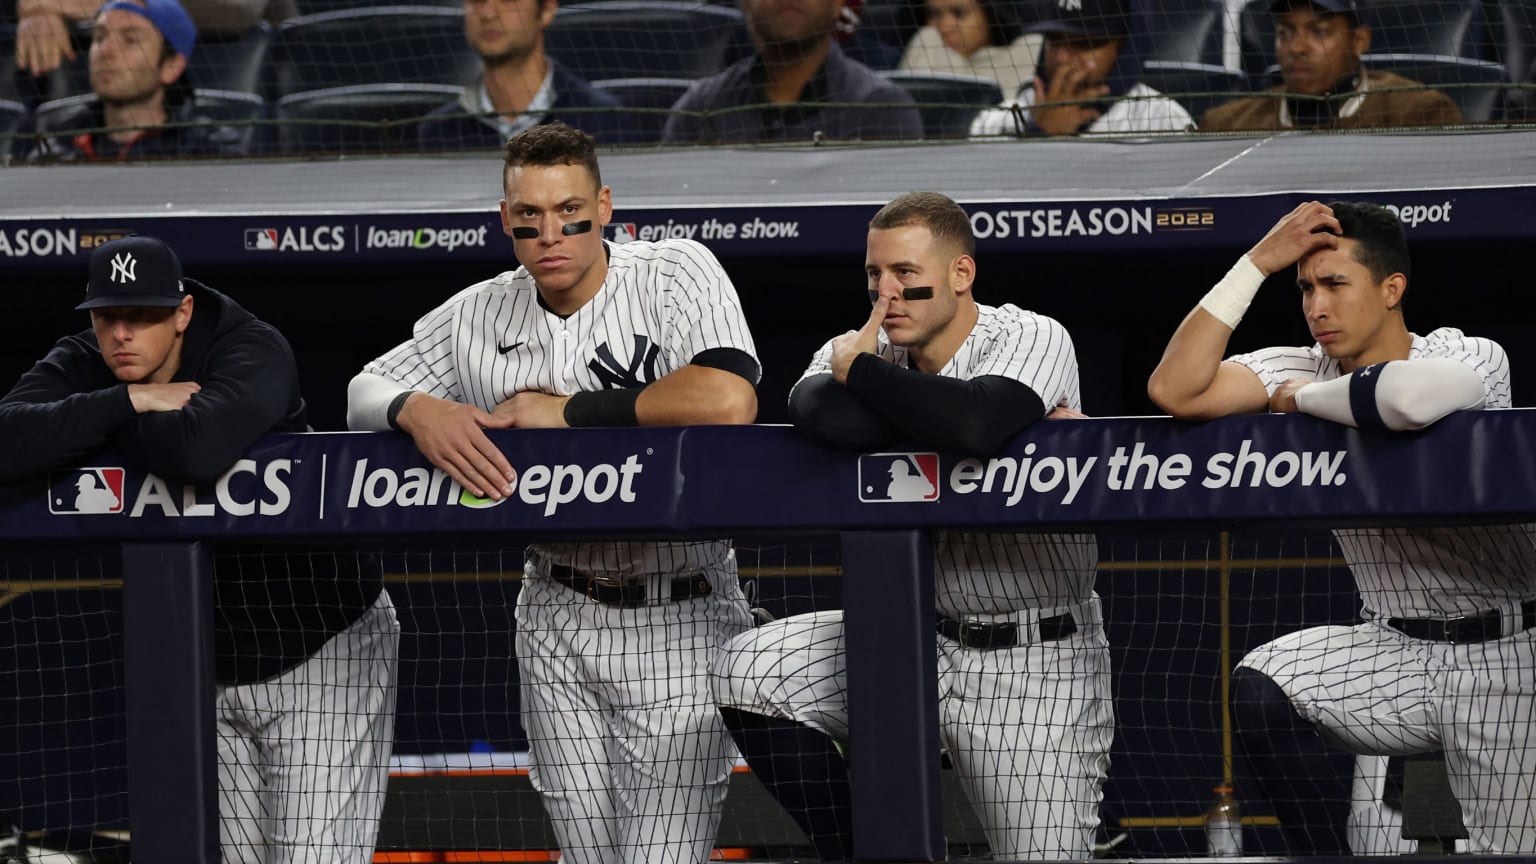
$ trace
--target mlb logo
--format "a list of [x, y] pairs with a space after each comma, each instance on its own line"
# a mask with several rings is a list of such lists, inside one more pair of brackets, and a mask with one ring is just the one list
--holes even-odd
[[279, 242], [278, 230], [274, 228], [258, 228], [256, 229], [245, 229], [244, 240], [246, 250], [252, 251], [278, 250]]
[[607, 227], [607, 238], [610, 242], [622, 244], [636, 241], [638, 234], [637, 223], [610, 223]]
[[864, 502], [879, 503], [902, 502], [930, 502], [939, 500], [939, 458], [937, 453], [877, 453], [861, 455], [858, 462], [859, 485], [859, 499]]
[[50, 476], [49, 513], [61, 515], [116, 514], [123, 511], [125, 472], [121, 467], [85, 467], [64, 474]]

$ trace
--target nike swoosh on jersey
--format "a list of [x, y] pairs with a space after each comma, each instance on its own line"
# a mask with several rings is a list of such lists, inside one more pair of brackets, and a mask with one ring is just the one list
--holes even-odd
[[524, 344], [524, 340], [506, 345], [503, 345], [498, 342], [497, 349], [499, 353], [504, 354], [514, 350]]

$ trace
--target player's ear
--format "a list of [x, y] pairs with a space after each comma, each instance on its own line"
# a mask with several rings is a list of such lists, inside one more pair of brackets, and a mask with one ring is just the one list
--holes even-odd
[[1382, 282], [1382, 290], [1387, 309], [1392, 310], [1399, 310], [1407, 288], [1407, 277], [1401, 273], [1394, 273]]
[[600, 228], [606, 226], [611, 222], [613, 208], [611, 198], [611, 188], [607, 186], [603, 186], [599, 191], [598, 196], [598, 222]]
[[178, 335], [185, 332], [190, 323], [193, 314], [194, 298], [192, 294], [187, 294], [176, 308], [174, 315], [176, 331]]
[[508, 238], [512, 236], [508, 201], [504, 198], [500, 200], [500, 212], [503, 232]]
[[950, 266], [950, 275], [951, 288], [955, 294], [959, 295], [969, 292], [974, 281], [976, 273], [976, 263], [973, 257], [965, 253], [956, 257]]

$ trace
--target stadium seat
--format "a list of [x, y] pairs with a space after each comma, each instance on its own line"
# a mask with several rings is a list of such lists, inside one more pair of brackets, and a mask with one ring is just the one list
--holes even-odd
[[465, 41], [461, 9], [429, 6], [381, 6], [306, 15], [282, 23], [275, 51], [276, 89], [277, 96], [325, 89], [382, 82], [423, 83], [463, 86], [479, 75], [480, 61]]
[[732, 7], [699, 5], [681, 0], [607, 0], [601, 3], [561, 7], [545, 34], [545, 50], [581, 76], [591, 80], [646, 77], [691, 79], [709, 76], [727, 66], [728, 58], [739, 55], [747, 37], [742, 12]]
[[1515, 76], [1515, 83], [1526, 83], [1532, 81], [1529, 71], [1536, 62], [1536, 0], [1499, 0], [1492, 22], [1493, 31], [1491, 40], [1494, 53], [1493, 59], [1501, 63]]
[[[1499, 64], [1456, 57], [1416, 54], [1370, 54], [1361, 58], [1368, 68], [1386, 70], [1426, 85], [1439, 88], [1458, 105], [1465, 121], [1479, 123], [1493, 121], [1506, 77], [1504, 67]], [[1460, 87], [1448, 85], [1468, 85]]]
[[199, 39], [188, 69], [188, 76], [194, 87], [248, 93], [261, 93], [269, 49], [273, 36], [273, 27], [264, 21], [242, 33], [223, 39]]
[[[1372, 29], [1370, 52], [1381, 54], [1426, 54], [1481, 59], [1486, 38], [1482, 9], [1478, 0], [1365, 0], [1361, 5], [1361, 19]], [[1241, 12], [1240, 31], [1244, 69], [1255, 87], [1268, 86], [1277, 81], [1273, 20], [1268, 8], [1272, 0], [1249, 0]]]
[[25, 104], [15, 101], [0, 99], [0, 165], [8, 163], [13, 157], [18, 158], [24, 155], [28, 147], [25, 138], [8, 137], [26, 132], [30, 119], [30, 113]]
[[663, 129], [668, 116], [664, 111], [672, 106], [693, 82], [688, 79], [658, 78], [621, 78], [592, 81], [592, 86], [616, 97], [628, 107], [652, 109], [664, 109], [656, 112], [636, 112], [629, 115], [629, 119], [640, 135], [639, 143], [652, 143], [660, 141]]
[[[1528, 89], [1520, 90], [1512, 89], [1506, 94], [1505, 113], [1505, 119], [1512, 122], [1536, 122], [1536, 91]], [[1536, 82], [1536, 58], [1525, 72], [1524, 83], [1530, 83]]]
[[1197, 122], [1206, 110], [1239, 97], [1249, 91], [1247, 79], [1242, 73], [1218, 65], [1172, 61], [1151, 60], [1144, 62], [1141, 82], [1177, 100]]
[[[994, 106], [1002, 101], [1003, 95], [997, 82], [992, 79], [966, 75], [931, 72], [880, 72], [882, 77], [898, 85], [918, 102], [923, 121], [925, 138], [967, 138], [972, 120], [981, 108]], [[945, 103], [922, 108], [921, 103]]]
[[1224, 0], [1162, 0], [1151, 19], [1150, 50], [1145, 59], [1151, 61], [1171, 61], [1187, 63], [1220, 65], [1223, 60], [1223, 38]]
[[286, 95], [277, 101], [278, 147], [284, 154], [345, 153], [407, 151], [416, 149], [418, 120], [440, 106], [459, 97], [463, 87], [429, 83], [388, 83], [331, 88]]
[[[253, 93], [197, 88], [194, 93], [198, 113], [222, 124], [226, 124], [240, 131], [240, 152], [258, 152], [265, 137], [260, 122], [267, 117], [265, 100]], [[54, 134], [60, 130], [89, 128], [93, 123], [91, 114], [98, 101], [96, 95], [88, 93], [45, 102], [37, 107], [35, 114], [36, 130], [41, 134]]]

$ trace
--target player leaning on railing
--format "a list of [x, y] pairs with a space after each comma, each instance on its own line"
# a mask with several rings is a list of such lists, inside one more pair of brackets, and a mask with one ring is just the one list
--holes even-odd
[[[1365, 755], [1411, 754], [1445, 749], [1450, 782], [1461, 804], [1473, 851], [1536, 853], [1536, 801], [1529, 792], [1536, 770], [1532, 723], [1536, 705], [1536, 559], [1530, 525], [1498, 527], [1343, 529], [1334, 532], [1362, 595], [1364, 624], [1307, 628], [1257, 648], [1242, 659], [1233, 676], [1233, 715], [1250, 767], [1275, 806], [1294, 854], [1346, 854], [1347, 789], [1327, 764], [1328, 745]], [[1401, 226], [1394, 214], [1373, 204], [1308, 202], [1283, 217], [1194, 308], [1177, 329], [1147, 387], [1152, 400], [1178, 418], [1197, 420], [1266, 410], [1304, 413], [1378, 433], [1422, 428], [1459, 409], [1510, 407], [1508, 358], [1498, 344], [1444, 327], [1421, 337], [1408, 331], [1402, 313], [1411, 267]], [[1265, 277], [1295, 265], [1303, 312], [1316, 344], [1310, 347], [1275, 347], [1222, 359], [1230, 337]]]
[[[1114, 729], [1109, 656], [1098, 596], [1093, 591], [1098, 549], [1092, 535], [942, 532], [934, 543], [940, 737], [997, 858], [1085, 859], [1092, 846]], [[960, 453], [988, 454], [1043, 417], [1081, 418], [1078, 369], [1072, 341], [1060, 322], [1007, 304], [998, 308], [976, 303], [971, 290], [976, 274], [972, 228], [964, 209], [938, 193], [907, 193], [890, 202], [870, 221], [865, 266], [872, 313], [862, 328], [831, 339], [817, 354], [789, 398], [795, 426], [820, 444], [877, 451], [901, 440]], [[763, 625], [732, 640], [711, 671], [717, 700], [749, 764], [811, 838], [822, 860], [849, 860], [851, 850], [848, 770], [840, 751], [849, 734], [842, 611], [802, 614]], [[900, 453], [891, 455], [889, 500], [922, 500], [938, 489]]]
[[[222, 543], [214, 556], [216, 705], [220, 846], [225, 864], [291, 861], [363, 864], [372, 861], [392, 744], [399, 628], [377, 564], [371, 557]], [[62, 339], [0, 401], [0, 436], [9, 452], [0, 467], [0, 483], [37, 477], [108, 445], [133, 465], [172, 483], [206, 484], [224, 474], [264, 433], [307, 431], [306, 409], [291, 348], [281, 334], [214, 289], [184, 278], [176, 255], [157, 239], [134, 236], [102, 244], [91, 256], [87, 295], [77, 309], [89, 310], [93, 328]], [[125, 506], [115, 493], [82, 472], [75, 510], [110, 513]]]
[[[693, 240], [608, 244], [602, 234], [614, 211], [610, 189], [602, 184], [593, 137], [556, 121], [514, 135], [505, 146], [502, 222], [520, 266], [466, 288], [418, 320], [410, 338], [365, 367], [349, 386], [348, 421], [352, 429], [400, 429], [438, 467], [476, 495], [500, 499], [516, 494], [514, 469], [483, 429], [750, 423], [756, 415], [759, 363], [734, 287], [714, 255]], [[706, 675], [710, 659], [751, 621], [729, 540], [607, 542], [530, 544], [517, 602], [515, 643], [521, 684], [519, 717], [529, 737], [532, 782], [553, 822], [563, 861], [577, 864], [704, 861], [710, 857], [731, 770], [730, 738], [711, 699]]]

